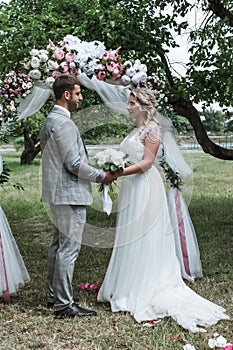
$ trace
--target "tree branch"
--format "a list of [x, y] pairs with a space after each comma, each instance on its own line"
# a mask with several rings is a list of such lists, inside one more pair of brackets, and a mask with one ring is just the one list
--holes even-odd
[[177, 114], [183, 116], [188, 119], [193, 128], [198, 142], [201, 146], [204, 152], [213, 156], [219, 159], [228, 160], [233, 160], [233, 150], [221, 147], [210, 140], [202, 123], [200, 118], [199, 113], [195, 107], [193, 106], [191, 101], [187, 101], [181, 98], [175, 101], [170, 101], [173, 107]]
[[233, 27], [233, 16], [229, 10], [225, 8], [221, 1], [217, 0], [208, 0], [209, 4], [209, 7], [212, 12], [217, 16], [222, 19], [228, 19], [229, 25]]

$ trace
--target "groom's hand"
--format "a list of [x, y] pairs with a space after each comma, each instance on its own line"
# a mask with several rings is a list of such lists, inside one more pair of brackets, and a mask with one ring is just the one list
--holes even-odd
[[117, 177], [116, 174], [109, 172], [111, 171], [106, 171], [105, 176], [105, 180], [104, 178], [103, 184], [108, 185], [109, 185], [114, 181], [118, 178]]

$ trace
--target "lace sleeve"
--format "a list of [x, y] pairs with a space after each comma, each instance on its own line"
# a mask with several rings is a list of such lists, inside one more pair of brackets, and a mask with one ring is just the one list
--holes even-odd
[[146, 126], [141, 129], [143, 130], [140, 130], [139, 137], [140, 140], [144, 145], [145, 139], [147, 137], [153, 141], [154, 143], [157, 139], [158, 140], [160, 141], [161, 137], [159, 126], [154, 122], [152, 123], [150, 123]]

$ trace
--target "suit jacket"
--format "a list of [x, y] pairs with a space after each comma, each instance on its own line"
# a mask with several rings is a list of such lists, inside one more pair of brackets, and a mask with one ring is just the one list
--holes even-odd
[[105, 176], [105, 171], [91, 167], [88, 163], [83, 143], [78, 129], [75, 124], [63, 110], [55, 105], [52, 111], [46, 118], [40, 134], [40, 139], [42, 154], [42, 201], [53, 204], [88, 205], [92, 204], [92, 195], [91, 182], [102, 182]]

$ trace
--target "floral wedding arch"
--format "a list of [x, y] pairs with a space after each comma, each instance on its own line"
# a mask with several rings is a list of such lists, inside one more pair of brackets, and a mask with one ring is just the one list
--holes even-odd
[[[103, 42], [97, 41], [88, 42], [82, 41], [77, 37], [72, 35], [68, 35], [56, 46], [50, 39], [46, 49], [32, 49], [28, 57], [22, 63], [22, 67], [23, 73], [15, 72], [8, 73], [3, 81], [0, 81], [0, 96], [2, 100], [2, 107], [0, 111], [0, 119], [5, 120], [11, 116], [17, 116], [18, 120], [31, 116], [40, 110], [50, 96], [53, 83], [55, 78], [61, 74], [70, 74], [78, 77], [80, 83], [89, 89], [95, 90], [106, 105], [110, 108], [122, 114], [128, 114], [126, 105], [130, 91], [129, 87], [133, 85], [143, 85], [153, 89], [155, 93], [159, 96], [159, 89], [162, 83], [155, 74], [148, 75], [147, 67], [137, 59], [135, 61], [122, 59], [119, 53], [120, 48], [107, 50]], [[185, 161], [177, 145], [173, 135], [173, 127], [170, 119], [159, 114], [162, 134], [162, 140], [165, 147], [165, 156], [167, 163], [171, 166], [174, 171], [179, 173], [182, 178], [186, 177], [192, 173], [191, 169]]]

